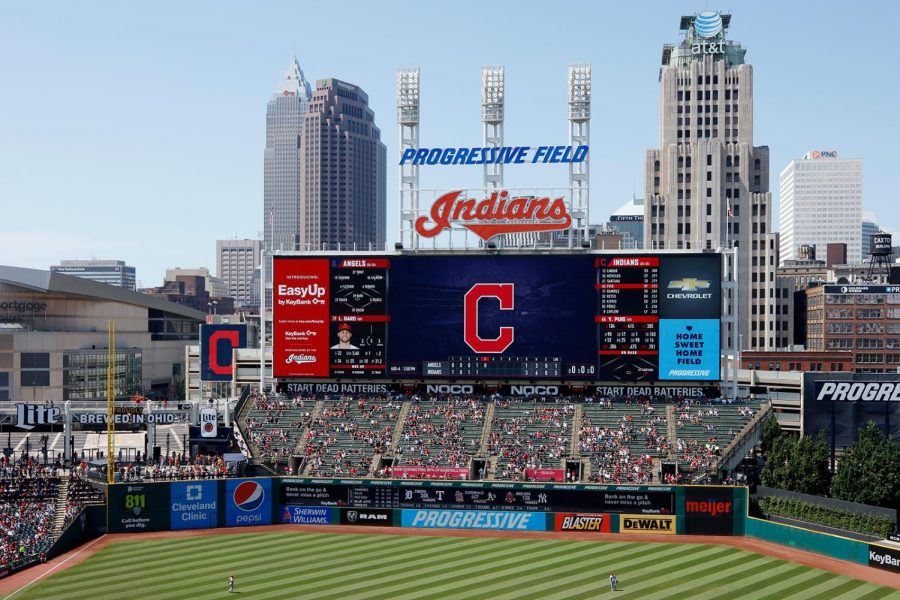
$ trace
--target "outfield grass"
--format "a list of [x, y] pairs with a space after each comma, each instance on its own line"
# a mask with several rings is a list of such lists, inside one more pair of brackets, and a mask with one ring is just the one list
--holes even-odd
[[[473, 598], [508, 600], [616, 597], [614, 598], [795, 599], [812, 600], [900, 598], [900, 591], [726, 546], [678, 544], [609, 543], [522, 539], [457, 538], [380, 535], [276, 532], [112, 543], [86, 561], [6, 597], [16, 600], [38, 599], [147, 600], [183, 598], [290, 599], [343, 598], [406, 600], [423, 598], [442, 599]], [[620, 591], [613, 595], [608, 586], [609, 571], [618, 573]], [[227, 595], [227, 575], [235, 575], [237, 596]]]

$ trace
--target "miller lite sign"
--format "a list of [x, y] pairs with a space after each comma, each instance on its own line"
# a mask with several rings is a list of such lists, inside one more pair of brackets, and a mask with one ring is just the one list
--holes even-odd
[[478, 201], [462, 197], [464, 190], [454, 190], [443, 195], [432, 204], [429, 216], [420, 216], [414, 225], [418, 234], [427, 238], [435, 237], [445, 230], [458, 226], [468, 229], [485, 242], [498, 235], [507, 234], [557, 231], [568, 229], [573, 222], [563, 198], [524, 196], [511, 197], [507, 190], [493, 191], [489, 197]]
[[217, 427], [218, 415], [215, 408], [204, 408], [200, 410], [200, 421], [201, 437], [206, 438], [213, 438], [217, 437]]

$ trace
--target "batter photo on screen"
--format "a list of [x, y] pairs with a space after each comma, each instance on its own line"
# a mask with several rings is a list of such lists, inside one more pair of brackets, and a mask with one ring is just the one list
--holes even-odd
[[351, 343], [352, 335], [353, 335], [351, 326], [346, 323], [342, 323], [338, 328], [337, 337], [339, 342], [332, 346], [331, 347], [332, 350], [358, 350], [359, 348]]

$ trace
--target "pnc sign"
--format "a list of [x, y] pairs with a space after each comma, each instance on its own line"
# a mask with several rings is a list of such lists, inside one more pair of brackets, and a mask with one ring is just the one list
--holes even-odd
[[456, 190], [443, 195], [434, 202], [429, 215], [419, 217], [415, 224], [416, 231], [421, 237], [431, 238], [455, 226], [466, 228], [486, 242], [495, 236], [505, 234], [558, 231], [570, 228], [573, 221], [562, 198], [524, 196], [510, 197], [508, 190], [495, 191], [489, 197], [479, 201], [463, 197], [463, 190]]
[[838, 158], [838, 152], [831, 150], [813, 150], [808, 152], [806, 156], [807, 159], [834, 158]]

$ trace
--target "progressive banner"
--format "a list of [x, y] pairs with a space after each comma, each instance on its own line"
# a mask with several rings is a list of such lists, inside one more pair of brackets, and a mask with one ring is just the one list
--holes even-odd
[[507, 511], [422, 510], [403, 509], [401, 513], [401, 523], [403, 527], [409, 527], [443, 529], [472, 529], [491, 530], [544, 531], [546, 527], [546, 518], [544, 514], [531, 512]]
[[620, 533], [649, 534], [655, 534], [676, 535], [676, 516], [626, 515], [620, 515]]

